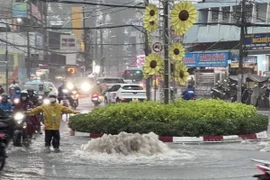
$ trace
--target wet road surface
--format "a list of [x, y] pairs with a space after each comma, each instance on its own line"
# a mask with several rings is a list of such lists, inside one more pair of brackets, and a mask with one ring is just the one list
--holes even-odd
[[[253, 180], [252, 175], [259, 172], [255, 167], [255, 163], [251, 162], [250, 158], [270, 160], [269, 152], [264, 152], [260, 151], [266, 143], [252, 143], [248, 142], [233, 144], [192, 145], [174, 144], [168, 144], [171, 150], [167, 151], [166, 154], [149, 157], [135, 155], [129, 156], [111, 156], [103, 154], [84, 152], [80, 151], [81, 145], [87, 143], [89, 139], [81, 137], [73, 137], [69, 136], [69, 131], [64, 121], [61, 130], [62, 134], [61, 145], [62, 153], [47, 153], [43, 152], [44, 146], [43, 136], [38, 137], [34, 142], [29, 150], [21, 148], [15, 148], [11, 146], [9, 148], [7, 164], [4, 170], [0, 175], [1, 180], [58, 180], [84, 179], [95, 180], [202, 180], [206, 179], [237, 180]], [[81, 104], [80, 110], [85, 111], [89, 110], [93, 106], [89, 103], [85, 102]]]

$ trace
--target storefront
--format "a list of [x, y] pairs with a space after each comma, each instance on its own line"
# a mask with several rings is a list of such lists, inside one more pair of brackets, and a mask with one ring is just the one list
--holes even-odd
[[244, 44], [247, 49], [248, 53], [247, 59], [253, 59], [253, 62], [257, 61], [256, 62], [255, 70], [258, 75], [266, 75], [270, 70], [270, 45], [270, 33], [261, 33], [257, 34], [249, 34], [245, 36]]

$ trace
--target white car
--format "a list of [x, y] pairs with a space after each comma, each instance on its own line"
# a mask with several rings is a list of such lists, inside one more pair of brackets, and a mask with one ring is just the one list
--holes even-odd
[[115, 84], [109, 89], [105, 92], [105, 96], [104, 97], [105, 103], [115, 103], [122, 102], [139, 101], [143, 101], [147, 100], [146, 91], [140, 85], [136, 84]]

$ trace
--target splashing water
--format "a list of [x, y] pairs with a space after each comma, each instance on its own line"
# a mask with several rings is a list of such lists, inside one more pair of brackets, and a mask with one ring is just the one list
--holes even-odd
[[76, 151], [75, 154], [79, 156], [84, 159], [89, 159], [99, 161], [108, 161], [111, 163], [119, 162], [122, 163], [134, 163], [134, 159], [138, 163], [149, 163], [153, 162], [152, 160], [161, 162], [165, 160], [173, 161], [176, 159], [190, 159], [195, 156], [186, 151], [181, 149], [176, 151], [171, 149], [164, 143], [160, 141], [155, 133], [142, 134], [136, 133], [134, 134], [130, 133], [122, 132], [117, 135], [109, 135], [105, 134], [100, 138], [94, 139], [85, 144], [81, 146], [81, 150]]
[[163, 154], [167, 152], [169, 148], [163, 143], [159, 140], [157, 135], [153, 133], [145, 134], [140, 135], [139, 133], [134, 134], [122, 132], [118, 135], [109, 135], [105, 134], [100, 138], [89, 141], [87, 145], [82, 145], [81, 149], [84, 151], [91, 152], [95, 152], [111, 154], [115, 154], [130, 155], [134, 154], [134, 153], [143, 155], [150, 156], [158, 154]]

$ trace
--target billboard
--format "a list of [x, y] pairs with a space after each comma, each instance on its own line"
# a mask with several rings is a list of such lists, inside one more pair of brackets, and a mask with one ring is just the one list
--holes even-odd
[[[71, 16], [72, 24], [72, 28], [82, 28], [83, 24], [83, 18], [82, 7], [72, 7], [72, 18]], [[80, 42], [82, 38], [82, 30], [74, 30], [76, 29], [72, 30], [72, 33], [76, 36], [78, 41], [77, 43], [79, 44], [82, 42]]]
[[186, 66], [191, 67], [224, 67], [228, 66], [228, 61], [230, 57], [229, 56], [229, 52], [206, 52], [202, 53], [186, 53], [186, 54], [183, 60]]
[[16, 2], [18, 3], [14, 3], [12, 4], [13, 16], [15, 18], [27, 17], [28, 15], [28, 4], [26, 3], [20, 2]]
[[244, 42], [243, 44], [248, 48], [251, 49], [261, 49], [270, 48], [270, 33], [261, 33], [257, 34], [249, 34], [245, 35]]

